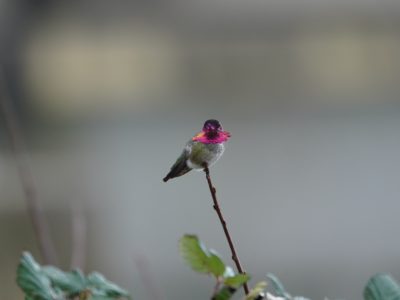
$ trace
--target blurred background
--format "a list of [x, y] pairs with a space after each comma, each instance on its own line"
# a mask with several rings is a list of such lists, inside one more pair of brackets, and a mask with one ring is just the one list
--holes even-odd
[[[60, 267], [68, 270], [73, 246], [73, 232], [79, 231], [85, 241], [86, 271], [96, 270], [131, 291], [135, 299], [154, 299], [154, 291], [160, 294], [160, 299], [208, 299], [214, 285], [210, 278], [196, 274], [184, 265], [177, 248], [178, 239], [185, 233], [195, 233], [210, 247], [218, 250], [228, 263], [233, 264], [202, 173], [194, 172], [165, 184], [162, 180], [187, 140], [200, 129], [206, 119], [217, 118], [232, 135], [223, 158], [211, 171], [220, 201], [243, 265], [252, 276], [251, 286], [271, 272], [280, 278], [291, 293], [317, 299], [360, 299], [365, 282], [376, 272], [389, 272], [400, 280], [399, 202], [400, 138], [400, 2], [395, 0], [264, 0], [193, 0], [99, 1], [0, 0], [0, 56], [6, 89], [21, 126], [40, 203], [43, 207], [57, 251]], [[2, 121], [0, 147], [0, 299], [23, 299], [15, 281], [15, 270], [21, 251], [29, 250], [43, 263], [27, 211], [26, 203], [8, 135]]]

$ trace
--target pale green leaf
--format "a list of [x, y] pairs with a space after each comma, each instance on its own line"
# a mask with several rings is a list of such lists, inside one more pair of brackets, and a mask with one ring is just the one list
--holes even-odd
[[70, 272], [64, 272], [57, 268], [52, 266], [48, 266], [42, 267], [36, 263], [32, 256], [28, 253], [23, 253], [20, 263], [17, 270], [17, 283], [25, 293], [25, 300], [62, 300], [75, 298], [87, 293], [87, 300], [113, 300], [125, 298], [129, 298], [128, 292], [104, 278], [104, 276], [96, 272], [91, 273], [86, 279], [80, 270], [74, 270]]
[[400, 289], [399, 285], [390, 275], [386, 274], [378, 274], [370, 278], [364, 290], [364, 300], [400, 300]]
[[286, 290], [281, 282], [274, 274], [270, 273], [268, 274], [267, 275], [267, 279], [268, 278], [275, 292], [276, 296], [281, 297], [282, 297], [288, 300], [292, 298], [292, 297]]
[[22, 255], [20, 262], [17, 269], [17, 283], [20, 287], [26, 294], [26, 299], [45, 300], [54, 300], [58, 296], [54, 290], [52, 289], [50, 280], [43, 274], [40, 265], [36, 263], [31, 254], [25, 251]]
[[245, 298], [245, 300], [254, 300], [258, 298], [265, 293], [264, 292], [264, 291], [267, 285], [268, 284], [264, 281], [262, 281], [256, 284], [256, 285], [249, 293]]
[[42, 268], [43, 273], [51, 280], [52, 285], [61, 289], [69, 294], [76, 294], [85, 289], [86, 287], [86, 280], [84, 276], [80, 270], [74, 270], [70, 272], [64, 272], [57, 268], [53, 266], [46, 266]]
[[88, 287], [93, 287], [101, 291], [104, 291], [106, 296], [113, 297], [129, 297], [129, 293], [125, 290], [119, 287], [119, 286], [112, 282], [107, 280], [103, 275], [97, 272], [92, 272], [94, 273], [89, 274], [87, 278]]

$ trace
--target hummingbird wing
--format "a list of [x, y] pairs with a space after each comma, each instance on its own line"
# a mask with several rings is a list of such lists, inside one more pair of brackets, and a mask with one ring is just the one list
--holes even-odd
[[169, 172], [163, 180], [165, 182], [169, 180], [170, 179], [181, 176], [185, 174], [191, 170], [191, 168], [187, 166], [186, 162], [189, 157], [191, 150], [193, 141], [189, 141], [186, 145], [183, 151], [174, 164], [171, 168], [170, 172]]

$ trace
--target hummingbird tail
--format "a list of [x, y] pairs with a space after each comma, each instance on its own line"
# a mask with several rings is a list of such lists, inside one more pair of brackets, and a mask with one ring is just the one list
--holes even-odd
[[181, 176], [185, 174], [191, 170], [192, 169], [187, 166], [185, 161], [184, 161], [181, 163], [175, 164], [171, 169], [169, 173], [163, 178], [163, 181], [166, 182], [170, 179]]

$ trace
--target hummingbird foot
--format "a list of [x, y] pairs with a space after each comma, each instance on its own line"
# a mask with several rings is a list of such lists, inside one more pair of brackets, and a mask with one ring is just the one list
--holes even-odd
[[207, 162], [206, 162], [202, 163], [202, 165], [203, 169], [207, 176], [209, 176], [209, 171]]

